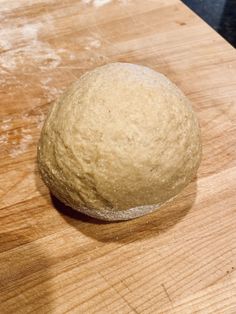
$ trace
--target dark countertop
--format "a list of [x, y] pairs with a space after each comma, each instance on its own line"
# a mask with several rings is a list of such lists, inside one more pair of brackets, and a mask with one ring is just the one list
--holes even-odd
[[236, 0], [181, 0], [189, 7], [204, 20], [212, 27], [232, 45], [236, 48]]

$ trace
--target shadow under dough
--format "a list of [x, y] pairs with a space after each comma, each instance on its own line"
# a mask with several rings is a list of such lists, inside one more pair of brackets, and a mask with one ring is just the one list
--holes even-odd
[[132, 220], [117, 222], [109, 222], [97, 220], [81, 213], [65, 205], [56, 198], [55, 196], [51, 195], [52, 203], [57, 211], [61, 214], [65, 221], [84, 234], [101, 242], [115, 242], [126, 243], [136, 241], [141, 239], [155, 236], [168, 230], [181, 221], [191, 208], [195, 201], [197, 190], [197, 179], [196, 179], [188, 185], [176, 198], [159, 209], [152, 213]]

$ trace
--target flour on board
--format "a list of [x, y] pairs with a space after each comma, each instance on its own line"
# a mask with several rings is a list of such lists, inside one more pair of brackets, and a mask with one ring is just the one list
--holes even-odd
[[45, 119], [45, 116], [43, 112], [40, 108], [39, 106], [37, 109], [37, 114], [31, 115], [27, 112], [21, 114], [20, 118], [24, 121], [34, 123], [36, 123], [36, 127], [39, 128], [41, 128]]
[[[13, 130], [14, 121], [10, 121], [4, 120], [0, 128], [4, 133], [0, 138], [0, 144], [5, 146], [9, 145], [8, 154], [13, 158], [17, 157], [26, 152], [33, 140], [32, 125], [37, 128], [41, 128], [45, 118], [44, 113], [38, 108], [44, 98], [51, 102], [61, 94], [63, 90], [54, 85], [55, 69], [59, 67], [64, 68], [61, 64], [63, 60], [77, 60], [80, 56], [74, 51], [60, 47], [54, 47], [48, 42], [44, 40], [44, 35], [55, 31], [53, 21], [50, 16], [44, 17], [38, 21], [27, 23], [24, 17], [18, 19], [15, 26], [11, 24], [6, 14], [4, 18], [4, 26], [0, 30], [0, 84], [5, 87], [7, 84], [9, 94], [13, 94], [16, 86], [22, 88], [31, 108], [37, 108], [37, 111], [32, 114], [28, 111], [20, 114], [14, 118], [25, 122], [26, 128], [19, 128]], [[77, 63], [84, 67], [83, 59], [90, 65], [104, 63], [109, 61], [106, 56], [101, 55], [99, 48], [102, 46], [102, 40], [97, 33], [91, 33], [90, 36], [80, 36], [79, 41], [79, 47], [85, 50], [81, 53], [81, 62]], [[113, 1], [111, 0], [80, 0], [85, 4], [91, 5], [94, 7], [101, 7]], [[31, 87], [33, 83], [41, 87], [43, 97], [36, 95], [31, 95]], [[28, 80], [18, 78], [23, 74], [27, 75], [37, 69], [40, 74], [35, 76], [34, 81], [30, 81], [31, 75]], [[14, 9], [9, 2], [9, 7], [3, 8], [1, 15]], [[27, 0], [28, 6], [32, 5], [35, 1]], [[127, 0], [117, 0], [117, 3], [125, 3]]]
[[[19, 73], [29, 72], [29, 69], [36, 66], [38, 72], [45, 72], [47, 71], [50, 76], [50, 69], [55, 69], [60, 65], [62, 60], [61, 55], [66, 55], [66, 57], [74, 60], [76, 56], [66, 49], [60, 48], [52, 48], [49, 43], [39, 40], [39, 34], [45, 25], [41, 22], [31, 23], [26, 24], [22, 23], [20, 27], [12, 26], [6, 27], [0, 31], [0, 50], [3, 50], [0, 56], [0, 71], [1, 77], [0, 82], [2, 86], [10, 83], [6, 76], [10, 76], [11, 81], [15, 81], [18, 85], [22, 85], [21, 81], [18, 82], [16, 76], [14, 76], [12, 72], [17, 73], [16, 70], [19, 69]], [[59, 89], [56, 90], [55, 87], [47, 88], [43, 84], [42, 88], [46, 94], [48, 101], [50, 101], [57, 97], [60, 93]], [[53, 28], [52, 21], [47, 22], [47, 29]], [[29, 84], [25, 81], [23, 88], [28, 88]], [[12, 88], [9, 85], [9, 90]]]
[[93, 3], [94, 6], [96, 7], [100, 7], [111, 2], [113, 0], [94, 0]]
[[[101, 7], [107, 4], [112, 2], [114, 0], [80, 0], [83, 2], [81, 3], [88, 4], [93, 4], [94, 7]], [[118, 0], [118, 3], [124, 4], [128, 4], [128, 1], [130, 0]]]
[[[1, 53], [0, 58], [0, 66], [2, 69], [11, 70], [9, 71], [16, 69], [19, 65], [22, 69], [22, 67], [27, 61], [27, 66], [33, 65], [36, 63], [42, 70], [46, 65], [48, 69], [49, 68], [54, 68], [58, 66], [61, 62], [61, 58], [56, 49], [53, 49], [48, 43], [38, 40], [38, 34], [39, 30], [43, 27], [42, 23], [30, 23], [17, 28], [4, 28], [4, 30], [0, 31], [0, 39], [1, 37], [0, 46], [2, 49], [11, 48], [13, 50]], [[19, 40], [25, 42], [25, 45], [18, 48], [13, 48], [18, 46]]]
[[101, 48], [101, 41], [97, 38], [92, 37], [88, 37], [86, 38], [85, 38], [87, 42], [87, 45], [85, 47], [86, 50], [90, 50], [99, 48], [100, 46]]
[[28, 147], [31, 142], [33, 138], [32, 135], [28, 134], [23, 134], [18, 144], [17, 144], [10, 149], [9, 154], [10, 156], [14, 158], [26, 152], [28, 148]]
[[11, 118], [5, 118], [7, 119], [3, 119], [1, 122], [1, 129], [2, 131], [6, 131], [10, 129], [11, 127]]
[[13, 70], [19, 66], [24, 65], [27, 59], [27, 66], [31, 66], [37, 63], [41, 70], [46, 67], [50, 69], [57, 67], [61, 62], [61, 57], [57, 54], [55, 50], [51, 48], [48, 44], [40, 42], [32, 41], [31, 45], [12, 50], [7, 53], [0, 56], [0, 66], [4, 69]]
[[8, 134], [4, 134], [0, 135], [0, 145], [5, 144], [8, 142]]
[[22, 33], [24, 39], [30, 39], [37, 40], [38, 36], [38, 32], [42, 27], [42, 23], [30, 23], [23, 25], [21, 29], [21, 33]]
[[12, 25], [7, 25], [5, 26], [0, 29], [0, 49], [5, 50], [12, 48], [14, 49], [16, 47], [23, 42], [29, 43], [32, 40], [37, 40], [38, 32], [43, 25], [41, 22], [37, 22], [39, 23], [32, 23], [24, 24], [20, 26]]

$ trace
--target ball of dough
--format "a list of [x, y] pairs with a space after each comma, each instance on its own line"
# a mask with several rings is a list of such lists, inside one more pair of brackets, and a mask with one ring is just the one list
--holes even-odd
[[81, 212], [93, 217], [105, 220], [125, 220], [137, 217], [153, 211], [178, 194], [191, 180], [196, 174], [201, 158], [201, 146], [199, 126], [195, 115], [188, 100], [178, 88], [163, 75], [147, 67], [126, 63], [112, 63], [97, 68], [85, 74], [69, 88], [53, 106], [44, 125], [38, 147], [38, 158], [39, 168], [44, 181], [54, 195], [64, 203]]

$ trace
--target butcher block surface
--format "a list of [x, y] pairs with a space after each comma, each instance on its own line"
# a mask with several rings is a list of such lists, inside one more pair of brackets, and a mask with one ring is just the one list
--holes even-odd
[[[236, 314], [236, 129], [235, 125], [236, 109], [236, 50], [231, 46], [197, 16], [178, 0], [61, 0], [0, 0], [0, 232], [0, 313], [152, 313], [182, 314], [189, 313]], [[52, 103], [70, 84], [85, 72], [99, 65], [114, 61], [128, 62], [146, 65], [163, 73], [179, 86], [190, 99], [201, 124], [203, 145], [203, 159], [196, 178], [174, 201], [152, 214], [131, 221], [116, 223], [105, 223], [91, 219], [64, 206], [49, 194], [48, 190], [40, 178], [36, 163], [36, 150], [41, 128], [47, 112]]]

